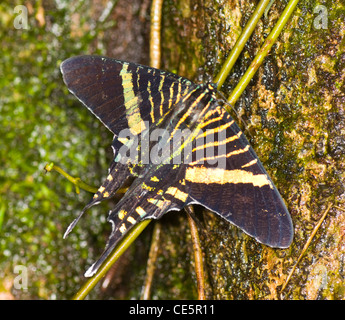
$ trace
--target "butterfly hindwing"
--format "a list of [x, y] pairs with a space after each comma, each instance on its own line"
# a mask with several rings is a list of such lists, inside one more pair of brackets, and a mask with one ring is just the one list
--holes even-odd
[[[202, 120], [204, 130], [196, 139], [209, 137], [210, 142], [199, 143], [199, 150], [204, 151], [204, 156], [199, 156], [197, 161], [191, 162], [186, 168], [185, 179], [190, 188], [189, 195], [194, 203], [198, 203], [215, 212], [261, 242], [269, 246], [285, 248], [289, 246], [292, 240], [292, 224], [290, 216], [280, 195], [243, 133], [232, 118], [223, 108], [217, 107], [210, 110], [211, 116]], [[212, 149], [214, 154], [208, 158], [206, 149]]]
[[[126, 193], [116, 205], [114, 209], [109, 213], [108, 220], [112, 224], [112, 229], [105, 249], [98, 260], [87, 270], [85, 276], [92, 276], [103, 262], [108, 256], [122, 237], [138, 223], [146, 219], [159, 219], [165, 212], [173, 210], [178, 210], [182, 209], [188, 198], [188, 194], [184, 191], [182, 183], [184, 172], [182, 166], [173, 166], [167, 163], [155, 170], [147, 170], [146, 174], [134, 180]], [[167, 178], [171, 184], [166, 183]]]

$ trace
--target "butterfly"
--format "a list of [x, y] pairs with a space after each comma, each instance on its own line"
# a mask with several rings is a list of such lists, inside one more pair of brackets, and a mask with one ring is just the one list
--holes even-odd
[[243, 133], [224, 107], [224, 101], [218, 98], [216, 85], [211, 83], [196, 84], [185, 78], [169, 72], [137, 64], [99, 56], [77, 56], [66, 60], [60, 65], [64, 81], [71, 93], [75, 95], [114, 135], [112, 146], [114, 157], [105, 180], [91, 200], [66, 230], [65, 237], [69, 234], [85, 211], [95, 205], [114, 196], [118, 189], [129, 179], [133, 181], [125, 194], [110, 212], [108, 218], [112, 228], [106, 247], [100, 257], [86, 272], [85, 276], [89, 277], [96, 273], [98, 269], [124, 235], [135, 225], [145, 219], [158, 219], [168, 211], [180, 210], [187, 205], [198, 204], [217, 214], [260, 242], [271, 247], [286, 248], [291, 244], [293, 237], [293, 227], [290, 215], [279, 193]]

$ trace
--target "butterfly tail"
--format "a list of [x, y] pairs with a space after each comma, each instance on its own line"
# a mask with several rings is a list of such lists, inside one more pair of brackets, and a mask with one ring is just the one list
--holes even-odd
[[101, 186], [90, 201], [68, 227], [64, 234], [63, 238], [66, 238], [73, 229], [85, 212], [85, 211], [104, 200], [109, 199], [114, 196], [116, 192], [130, 176], [130, 172], [129, 171], [128, 166], [124, 165], [121, 163], [117, 163], [113, 162], [109, 170], [109, 174]]

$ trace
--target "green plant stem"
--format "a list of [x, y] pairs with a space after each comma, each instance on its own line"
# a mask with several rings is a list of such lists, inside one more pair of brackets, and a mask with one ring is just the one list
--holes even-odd
[[234, 105], [237, 101], [262, 63], [264, 59], [267, 55], [273, 45], [280, 34], [295, 8], [298, 3], [298, 0], [290, 0], [275, 26], [269, 35], [266, 39], [263, 45], [244, 75], [229, 97], [228, 101], [230, 105]]
[[197, 283], [198, 295], [198, 300], [206, 300], [205, 289], [205, 280], [203, 262], [203, 257], [200, 240], [198, 230], [195, 221], [193, 220], [194, 210], [192, 205], [190, 205], [185, 207], [185, 211], [186, 211], [190, 229], [191, 233], [191, 237], [193, 245], [194, 259], [195, 267], [195, 271]]
[[117, 245], [115, 249], [111, 255], [101, 266], [95, 275], [88, 280], [77, 293], [73, 298], [73, 300], [83, 300], [87, 295], [101, 279], [107, 272], [111, 267], [117, 260], [127, 249], [135, 240], [147, 226], [151, 220], [145, 220], [140, 223], [134, 226], [126, 235], [121, 242]]
[[333, 204], [331, 203], [330, 203], [322, 216], [319, 221], [314, 228], [312, 232], [304, 246], [301, 252], [297, 261], [291, 270], [281, 290], [281, 294], [284, 291], [292, 276], [297, 266], [308, 248], [313, 239], [315, 235], [319, 229], [322, 223], [326, 217], [331, 208]]
[[140, 300], [149, 300], [150, 298], [151, 291], [153, 280], [154, 274], [157, 264], [157, 259], [159, 250], [160, 238], [162, 228], [161, 223], [160, 221], [157, 221], [154, 226], [152, 236], [151, 244], [147, 264], [145, 281], [142, 290], [141, 296]]
[[214, 81], [217, 85], [218, 91], [220, 89], [226, 79], [237, 59], [255, 28], [258, 22], [265, 10], [270, 0], [261, 0], [257, 6], [252, 16], [248, 22], [230, 53], [226, 61], [223, 65], [220, 71], [216, 77], [215, 77]]
[[153, 0], [151, 6], [151, 16], [150, 39], [150, 65], [155, 68], [159, 69], [161, 62], [161, 26], [162, 10], [163, 0]]

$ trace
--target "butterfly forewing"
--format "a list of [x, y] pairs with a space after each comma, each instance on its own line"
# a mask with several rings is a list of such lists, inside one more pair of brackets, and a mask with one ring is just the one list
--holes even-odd
[[117, 135], [120, 131], [127, 128], [132, 129], [134, 134], [139, 134], [146, 126], [146, 120], [150, 125], [168, 114], [169, 109], [175, 105], [192, 84], [189, 80], [170, 73], [136, 64], [98, 56], [79, 56], [65, 60], [61, 66], [63, 78], [70, 91], [112, 132]]
[[[114, 133], [113, 147], [115, 158], [105, 181], [84, 210], [112, 196], [129, 176], [135, 177], [134, 181], [124, 196], [110, 213], [108, 218], [113, 228], [105, 250], [100, 258], [87, 272], [87, 276], [94, 274], [122, 237], [136, 224], [144, 219], [159, 218], [168, 211], [182, 209], [186, 204], [198, 203], [218, 214], [261, 242], [270, 246], [285, 248], [291, 244], [293, 233], [291, 218], [277, 190], [245, 137], [230, 115], [226, 113], [216, 98], [216, 90], [214, 85], [197, 85], [186, 79], [171, 73], [132, 63], [96, 56], [82, 56], [65, 60], [61, 66], [64, 80], [71, 92]], [[187, 132], [177, 150], [163, 158], [163, 163], [155, 162], [151, 155], [156, 146], [151, 140], [147, 145], [140, 141], [154, 129], [165, 129], [166, 144], [169, 145], [183, 129]], [[147, 147], [150, 154], [149, 162], [145, 163], [137, 157], [132, 161], [121, 163], [119, 153], [122, 146], [133, 146], [133, 141], [120, 138], [121, 130], [129, 130], [139, 141], [138, 146], [134, 149], [140, 152]], [[186, 154], [182, 162], [173, 162]], [[80, 215], [68, 230], [69, 232], [78, 220]], [[191, 145], [191, 153], [186, 152]]]

